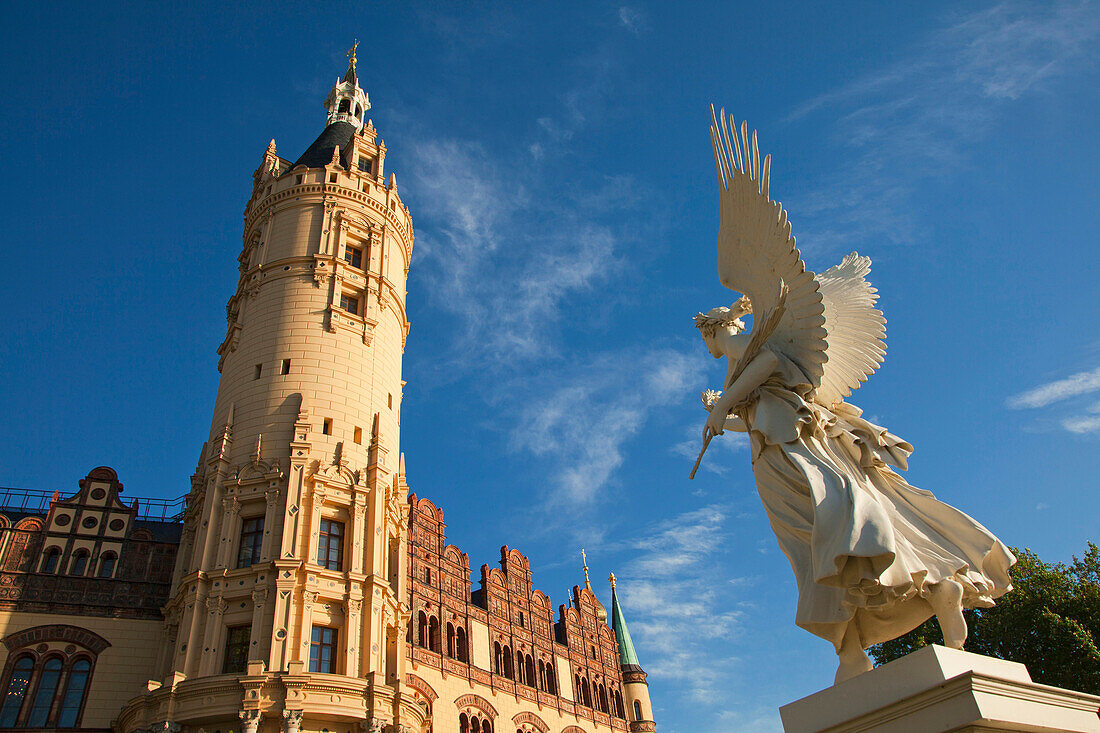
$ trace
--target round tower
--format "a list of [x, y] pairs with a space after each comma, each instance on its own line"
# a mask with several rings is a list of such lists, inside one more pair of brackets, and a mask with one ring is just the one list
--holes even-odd
[[[393, 176], [384, 176], [386, 147], [365, 115], [370, 102], [358, 83], [354, 46], [347, 72], [326, 97], [327, 125], [314, 142], [293, 162], [279, 156], [273, 140], [264, 152], [245, 211], [238, 285], [227, 305], [227, 334], [218, 349], [220, 378], [209, 438], [192, 481], [176, 572], [176, 594], [165, 608], [169, 647], [163, 661], [164, 683], [122, 712], [121, 731], [159, 725], [292, 733], [360, 723], [371, 731], [386, 725], [418, 727], [425, 714], [404, 691], [405, 579], [408, 492], [398, 451], [402, 389], [402, 356], [409, 325], [405, 310], [406, 282], [413, 243], [412, 223]], [[305, 691], [323, 678], [324, 700]]]
[[649, 732], [656, 730], [647, 681], [647, 676], [640, 664], [620, 606], [616, 595], [616, 578], [613, 573], [609, 577], [612, 593], [612, 604], [611, 619], [619, 649], [619, 656], [629, 729], [633, 733]]

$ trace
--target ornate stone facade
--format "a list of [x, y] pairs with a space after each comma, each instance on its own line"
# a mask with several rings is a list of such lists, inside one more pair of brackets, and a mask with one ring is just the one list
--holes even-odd
[[[13, 516], [0, 559], [0, 606], [52, 614], [48, 626], [24, 616], [8, 618], [0, 638], [13, 649], [3, 684], [21, 695], [16, 727], [62, 727], [74, 713], [65, 691], [82, 678], [91, 683], [79, 727], [127, 733], [352, 733], [494, 733], [592, 733], [630, 729], [618, 641], [590, 588], [575, 587], [570, 602], [557, 608], [532, 585], [528, 559], [515, 549], [502, 548], [500, 568], [481, 567], [480, 588], [471, 591], [468, 557], [445, 542], [442, 513], [432, 502], [410, 495], [399, 445], [403, 353], [409, 328], [404, 295], [414, 239], [412, 224], [393, 175], [384, 176], [386, 147], [365, 115], [370, 106], [352, 64], [326, 100], [328, 125], [296, 162], [279, 157], [274, 141], [264, 150], [247, 202], [236, 290], [228, 302], [225, 338], [217, 350], [221, 376], [210, 430], [187, 494], [157, 528], [117, 495], [122, 488], [111, 469], [93, 470], [72, 499], [55, 498], [43, 516]], [[60, 663], [58, 701], [43, 715], [34, 701]], [[145, 626], [121, 627], [74, 623], [99, 616]], [[77, 578], [58, 575], [75, 562], [85, 571]]]

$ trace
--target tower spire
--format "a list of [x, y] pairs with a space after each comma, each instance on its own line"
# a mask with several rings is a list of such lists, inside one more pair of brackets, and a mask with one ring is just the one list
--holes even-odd
[[640, 664], [620, 605], [617, 598], [616, 589], [616, 578], [612, 572], [609, 577], [612, 593], [612, 606], [611, 615], [612, 627], [618, 643], [619, 651], [620, 666], [632, 665], [640, 668]]
[[588, 591], [592, 591], [589, 575], [589, 569], [587, 565], [586, 553], [584, 548], [581, 548], [582, 561], [584, 574], [585, 578], [585, 586]]
[[612, 572], [609, 576], [612, 594], [611, 625], [615, 635], [619, 652], [619, 659], [623, 683], [623, 690], [629, 712], [630, 731], [655, 731], [646, 674], [640, 664], [617, 597], [615, 576]]
[[323, 104], [328, 112], [327, 125], [339, 122], [347, 122], [354, 126], [356, 132], [362, 128], [366, 111], [370, 109], [369, 99], [364, 91], [359, 87], [357, 75], [357, 48], [359, 44], [357, 38], [346, 54], [349, 60], [348, 68], [343, 78], [337, 81]]

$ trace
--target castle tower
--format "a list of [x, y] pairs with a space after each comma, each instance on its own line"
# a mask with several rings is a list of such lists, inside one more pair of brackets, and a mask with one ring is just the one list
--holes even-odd
[[273, 140], [264, 153], [245, 210], [238, 285], [227, 305], [227, 332], [218, 350], [220, 377], [209, 438], [192, 481], [171, 599], [165, 607], [167, 647], [162, 659], [163, 681], [121, 713], [120, 730], [149, 727], [244, 731], [356, 730], [357, 721], [372, 732], [388, 725], [419, 730], [425, 712], [403, 691], [408, 490], [399, 453], [402, 356], [409, 325], [405, 309], [406, 282], [413, 243], [411, 216], [398, 195], [395, 176], [384, 177], [385, 146], [365, 116], [370, 103], [359, 85], [354, 47], [348, 69], [326, 98], [327, 125], [296, 162], [279, 157]]
[[646, 674], [641, 667], [617, 597], [615, 577], [612, 573], [609, 577], [612, 593], [611, 624], [618, 644], [620, 667], [622, 676], [627, 718], [631, 732], [656, 731]]

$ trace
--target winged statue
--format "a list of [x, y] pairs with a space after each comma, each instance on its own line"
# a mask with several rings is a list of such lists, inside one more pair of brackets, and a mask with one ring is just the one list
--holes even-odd
[[[709, 415], [703, 433], [703, 452], [712, 439], [727, 430], [748, 432], [756, 486], [780, 547], [791, 563], [799, 592], [795, 624], [833, 643], [839, 658], [838, 683], [872, 668], [865, 648], [901, 636], [935, 614], [948, 646], [961, 649], [968, 634], [962, 608], [987, 607], [1011, 588], [1009, 570], [1016, 560], [1006, 546], [977, 521], [903, 479], [913, 447], [884, 428], [863, 419], [861, 410], [845, 400], [884, 362], [886, 318], [876, 307], [877, 291], [867, 280], [871, 260], [853, 252], [824, 273], [814, 274], [803, 262], [783, 206], [769, 197], [771, 155], [761, 159], [756, 132], [711, 109], [711, 133], [719, 185], [718, 275], [722, 284], [742, 296], [732, 304], [698, 314], [694, 320], [711, 355], [729, 363], [723, 388], [701, 394]], [[747, 333], [743, 317], [752, 314], [753, 326]]]

